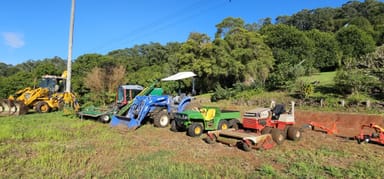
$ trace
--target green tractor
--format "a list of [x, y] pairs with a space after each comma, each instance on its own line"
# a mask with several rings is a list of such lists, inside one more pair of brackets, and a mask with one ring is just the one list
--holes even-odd
[[197, 110], [187, 110], [183, 112], [175, 114], [174, 119], [171, 123], [171, 130], [175, 132], [182, 131], [187, 131], [187, 134], [192, 137], [197, 137], [201, 135], [204, 131], [221, 130], [225, 130], [229, 128], [238, 128], [238, 124], [240, 124], [239, 120], [241, 116], [240, 111], [226, 110], [222, 110], [218, 107], [205, 106]]

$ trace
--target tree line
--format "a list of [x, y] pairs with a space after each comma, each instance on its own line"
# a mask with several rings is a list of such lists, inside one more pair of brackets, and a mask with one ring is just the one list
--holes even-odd
[[[211, 38], [207, 34], [199, 32], [191, 32], [186, 42], [170, 42], [164, 45], [154, 42], [147, 44], [136, 45], [130, 48], [113, 50], [106, 54], [84, 54], [75, 59], [72, 65], [72, 89], [80, 98], [80, 103], [91, 102], [98, 104], [107, 104], [113, 101], [116, 87], [120, 84], [139, 84], [147, 87], [155, 80], [171, 75], [180, 71], [192, 71], [196, 73], [196, 89], [199, 94], [227, 88], [240, 87], [245, 89], [260, 88], [267, 90], [291, 90], [299, 77], [325, 71], [338, 71], [335, 81], [338, 87], [338, 93], [349, 94], [362, 92], [370, 94], [380, 94], [384, 88], [383, 83], [384, 3], [376, 0], [365, 0], [364, 2], [356, 1], [350, 1], [344, 4], [339, 8], [321, 8], [309, 10], [305, 9], [290, 16], [279, 16], [273, 22], [271, 18], [265, 18], [253, 23], [247, 24], [241, 18], [227, 17], [216, 25], [217, 30], [215, 36]], [[30, 60], [14, 66], [0, 63], [0, 97], [4, 98], [18, 90], [30, 86], [36, 85], [36, 81], [41, 75], [48, 74], [59, 75], [66, 69], [66, 60], [56, 57], [39, 60]], [[176, 93], [178, 85], [174, 83], [160, 83], [167, 93]], [[185, 80], [182, 86], [185, 90], [191, 88], [191, 80]]]

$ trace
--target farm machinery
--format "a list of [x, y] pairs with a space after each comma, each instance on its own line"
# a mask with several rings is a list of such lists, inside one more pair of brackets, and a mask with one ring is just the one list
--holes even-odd
[[372, 123], [368, 125], [365, 125], [367, 124], [361, 126], [360, 133], [357, 137], [356, 135], [355, 138], [359, 144], [364, 142], [369, 143], [369, 142], [379, 144], [384, 145], [384, 128]]
[[145, 95], [154, 94], [158, 93], [160, 89], [155, 89], [154, 87], [157, 82], [155, 82], [143, 91], [143, 87], [139, 85], [121, 85], [117, 88], [117, 92], [115, 102], [113, 105], [107, 108], [103, 107], [99, 107], [91, 106], [86, 107], [77, 114], [82, 118], [80, 119], [87, 118], [92, 118], [104, 123], [109, 123], [111, 119], [111, 116], [119, 112], [123, 108], [126, 106], [127, 109], [131, 104], [134, 98], [138, 95]]
[[276, 105], [274, 102], [271, 104], [271, 108], [257, 108], [247, 111], [243, 114], [242, 123], [242, 129], [237, 129], [225, 130], [209, 131], [205, 139], [207, 143], [213, 143], [217, 141], [231, 145], [234, 145], [239, 147], [246, 151], [253, 149], [268, 149], [273, 147], [275, 143], [279, 145], [283, 143], [286, 138], [296, 141], [300, 139], [302, 135], [300, 129], [294, 126], [295, 122], [294, 113], [294, 103], [293, 101], [290, 113], [285, 111], [284, 105], [280, 104]]
[[19, 115], [26, 114], [31, 108], [40, 113], [46, 113], [55, 110], [63, 109], [65, 104], [69, 104], [76, 112], [79, 108], [79, 105], [74, 94], [70, 92], [65, 92], [65, 86], [67, 74], [65, 70], [61, 76], [47, 75], [42, 76], [41, 80], [39, 84], [38, 88], [32, 88], [28, 87], [18, 91], [7, 99], [0, 100], [0, 115]]
[[174, 119], [171, 124], [171, 130], [175, 132], [180, 131], [187, 131], [188, 136], [196, 137], [200, 136], [204, 131], [221, 130], [225, 130], [232, 127], [238, 128], [237, 127], [240, 122], [239, 120], [241, 115], [239, 111], [223, 110], [217, 107], [211, 107], [207, 106], [201, 108], [198, 110], [187, 110], [183, 112], [176, 113]]
[[[192, 98], [188, 96], [179, 96], [175, 97], [168, 95], [162, 95], [162, 89], [160, 89], [161, 93], [157, 93], [153, 94], [154, 86], [157, 82], [156, 82], [149, 87], [145, 89], [138, 95], [129, 103], [120, 109], [119, 109], [117, 113], [111, 116], [111, 126], [115, 126], [122, 125], [132, 129], [139, 127], [143, 122], [145, 120], [149, 118], [152, 119], [153, 124], [157, 127], [164, 127], [168, 126], [171, 121], [174, 113], [183, 111], [190, 102], [191, 102]], [[160, 80], [162, 81], [175, 81], [196, 76], [193, 72], [181, 72], [166, 78]]]

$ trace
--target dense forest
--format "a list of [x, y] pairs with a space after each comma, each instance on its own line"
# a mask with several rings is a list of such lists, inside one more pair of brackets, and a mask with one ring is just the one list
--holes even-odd
[[[202, 32], [191, 32], [186, 42], [170, 42], [164, 45], [155, 43], [136, 45], [131, 48], [119, 49], [111, 51], [107, 54], [83, 54], [73, 61], [72, 68], [72, 89], [80, 98], [81, 103], [92, 101], [96, 104], [107, 104], [113, 101], [114, 92], [118, 84], [138, 84], [147, 86], [156, 79], [162, 78], [180, 71], [192, 71], [196, 73], [196, 87], [198, 94], [231, 88], [273, 90], [292, 90], [299, 77], [327, 71], [337, 71], [335, 82], [338, 88], [337, 93], [342, 94], [364, 93], [380, 99], [384, 87], [384, 3], [377, 0], [367, 0], [363, 1], [350, 1], [344, 4], [339, 8], [321, 8], [309, 10], [305, 9], [290, 16], [280, 16], [273, 20], [268, 17], [247, 25], [241, 18], [227, 17], [216, 25], [217, 30], [213, 39]], [[38, 79], [45, 74], [60, 75], [66, 68], [66, 60], [57, 57], [37, 60], [29, 60], [16, 66], [0, 63], [0, 97], [4, 98], [18, 90], [30, 86], [36, 85]], [[169, 83], [161, 83], [166, 92], [172, 93], [176, 91], [177, 84]], [[191, 88], [191, 81], [186, 80], [183, 84], [184, 89]]]

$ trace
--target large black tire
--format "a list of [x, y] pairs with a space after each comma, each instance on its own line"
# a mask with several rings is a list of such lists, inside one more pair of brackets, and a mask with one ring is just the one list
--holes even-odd
[[276, 143], [277, 144], [279, 145], [283, 143], [285, 139], [284, 135], [282, 133], [279, 129], [275, 128], [272, 128], [271, 131], [272, 138]]
[[178, 128], [175, 120], [172, 120], [171, 122], [171, 126], [170, 130], [174, 132], [179, 132], [179, 129]]
[[226, 120], [221, 120], [218, 125], [218, 130], [225, 130], [229, 128], [229, 122]]
[[268, 127], [264, 127], [261, 131], [261, 134], [264, 135], [265, 134], [269, 134], [271, 132], [272, 128], [267, 126]]
[[49, 105], [47, 105], [49, 104], [43, 101], [39, 101], [41, 102], [38, 102], [35, 108], [37, 112], [42, 113], [47, 113], [51, 111], [51, 109]]
[[208, 136], [209, 137], [204, 138], [203, 140], [208, 144], [212, 144], [216, 143], [216, 139], [215, 135], [213, 140], [212, 138]]
[[165, 128], [166, 127], [170, 124], [170, 117], [167, 111], [163, 110], [159, 112], [155, 115], [154, 120], [154, 126], [157, 127]]
[[230, 120], [229, 125], [230, 123], [230, 127], [236, 129], [236, 130], [239, 129], [241, 124], [239, 120], [235, 119], [231, 119], [233, 120]]
[[244, 141], [240, 141], [240, 146], [238, 146], [242, 148], [241, 149], [248, 152], [252, 150], [251, 146], [246, 143], [248, 142]]
[[203, 132], [204, 130], [203, 126], [199, 123], [192, 123], [189, 127], [187, 133], [188, 135], [192, 137], [196, 137], [200, 136]]
[[294, 127], [289, 127], [288, 130], [287, 135], [288, 139], [295, 141], [297, 141], [301, 139], [302, 135], [301, 136], [301, 132], [298, 128]]
[[287, 126], [281, 131], [285, 139], [288, 139], [288, 129], [292, 126]]

